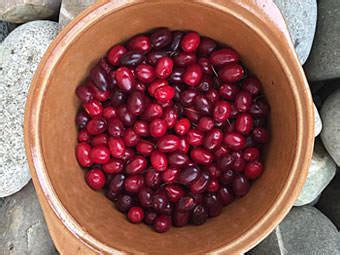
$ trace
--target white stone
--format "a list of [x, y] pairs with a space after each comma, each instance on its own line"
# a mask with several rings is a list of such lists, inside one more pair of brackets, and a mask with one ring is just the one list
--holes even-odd
[[59, 22], [62, 27], [66, 25], [73, 19], [82, 11], [84, 10], [92, 4], [93, 4], [97, 1], [95, 0], [63, 0], [61, 6], [59, 18]]
[[321, 193], [332, 180], [336, 173], [336, 166], [333, 160], [328, 154], [323, 147], [322, 143], [318, 140], [316, 140], [314, 147], [313, 155], [311, 165], [309, 168], [307, 178], [303, 188], [298, 198], [293, 205], [300, 206], [312, 203], [315, 199], [316, 200]]
[[319, 135], [322, 129], [322, 122], [318, 111], [314, 103], [314, 115], [315, 125], [314, 123], [315, 129], [315, 137]]
[[20, 190], [31, 179], [27, 164], [24, 147], [23, 131], [25, 104], [28, 90], [35, 70], [43, 55], [50, 43], [57, 34], [59, 28], [58, 23], [50, 21], [33, 21], [20, 26], [11, 33], [8, 36], [0, 46], [0, 125], [0, 197], [8, 196]]
[[326, 149], [330, 155], [334, 160], [339, 167], [340, 165], [340, 89], [335, 90], [325, 101], [322, 106], [321, 111], [321, 117], [323, 124], [323, 129], [321, 133], [321, 138], [324, 145]]
[[29, 21], [41, 19], [45, 19], [57, 14], [59, 10], [61, 0], [0, 0], [0, 20], [16, 23], [24, 23]]
[[301, 64], [304, 64], [309, 55], [311, 50], [315, 32], [317, 19], [317, 4], [316, 0], [273, 0], [277, 5], [281, 11], [286, 21], [295, 49], [300, 60]]

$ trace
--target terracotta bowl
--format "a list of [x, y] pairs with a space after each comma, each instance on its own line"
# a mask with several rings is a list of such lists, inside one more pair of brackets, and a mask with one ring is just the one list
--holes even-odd
[[[101, 2], [88, 9], [63, 30], [49, 48], [36, 73], [29, 95], [25, 123], [26, 148], [34, 182], [39, 194], [50, 228], [60, 227], [61, 232], [51, 231], [60, 253], [69, 254], [76, 244], [92, 253], [110, 254], [115, 253], [181, 254], [216, 253], [234, 254], [246, 251], [263, 239], [281, 221], [292, 205], [302, 187], [311, 158], [314, 137], [313, 112], [312, 102], [307, 82], [287, 35], [287, 30], [280, 14], [271, 1], [222, 1], [183, 2], [181, 1], [142, 1]], [[225, 43], [236, 49], [247, 67], [254, 72], [263, 83], [265, 93], [271, 106], [270, 123], [272, 139], [267, 151], [265, 162], [265, 173], [252, 187], [250, 193], [224, 209], [221, 215], [198, 227], [173, 228], [165, 234], [157, 234], [143, 224], [135, 225], [128, 222], [123, 214], [119, 213], [102, 193], [91, 190], [84, 181], [84, 172], [77, 163], [74, 152], [77, 139], [77, 132], [74, 120], [79, 104], [75, 94], [75, 89], [84, 79], [93, 65], [112, 45], [125, 40], [131, 36], [161, 26], [173, 29], [196, 30], [201, 34]], [[61, 242], [60, 241], [64, 234], [74, 237]]]

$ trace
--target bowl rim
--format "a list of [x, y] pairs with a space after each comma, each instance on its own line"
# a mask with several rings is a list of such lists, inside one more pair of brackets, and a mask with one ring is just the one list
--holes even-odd
[[[308, 84], [302, 68], [290, 42], [279, 41], [274, 43], [268, 36], [269, 31], [262, 30], [249, 20], [233, 9], [234, 5], [243, 1], [233, 0], [228, 3], [219, 0], [207, 2], [194, 2], [189, 4], [203, 5], [230, 14], [252, 28], [266, 43], [275, 54], [290, 82], [296, 103], [297, 121], [297, 133], [296, 152], [289, 177], [276, 200], [264, 216], [245, 233], [228, 244], [220, 247], [214, 247], [210, 252], [219, 253], [244, 252], [253, 247], [270, 233], [289, 211], [303, 186], [312, 155], [314, 134], [314, 127], [313, 106]], [[40, 133], [40, 114], [45, 92], [49, 82], [49, 78], [65, 49], [89, 26], [95, 25], [96, 21], [123, 9], [133, 6], [151, 3], [135, 0], [130, 2], [115, 3], [108, 1], [99, 2], [90, 7], [69, 24], [57, 37], [49, 47], [39, 65], [33, 79], [26, 104], [24, 130], [26, 154], [28, 159], [30, 170], [35, 173], [37, 178], [32, 174], [35, 185], [40, 185], [44, 196], [57, 217], [77, 239], [93, 249], [108, 253], [119, 253], [123, 251], [105, 244], [86, 232], [67, 210], [59, 199], [49, 178], [43, 156]], [[279, 45], [286, 42], [287, 52], [280, 52]], [[175, 1], [164, 1], [173, 3]], [[295, 75], [292, 74], [295, 69]]]

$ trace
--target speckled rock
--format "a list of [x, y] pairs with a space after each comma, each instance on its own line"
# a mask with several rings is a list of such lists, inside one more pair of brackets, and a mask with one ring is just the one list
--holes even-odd
[[12, 196], [5, 198], [0, 204], [0, 254], [5, 255], [20, 255], [24, 254], [41, 255], [39, 254], [49, 255], [58, 254], [56, 251], [49, 234], [34, 188], [32, 183], [30, 182], [23, 190]]
[[340, 171], [336, 176], [323, 192], [316, 206], [319, 210], [323, 212], [337, 227], [340, 231]]
[[73, 19], [82, 11], [92, 4], [93, 4], [97, 1], [95, 0], [62, 0], [62, 1], [59, 18], [59, 22], [62, 27], [66, 25]]
[[310, 56], [304, 67], [306, 74], [310, 81], [317, 81], [336, 78], [340, 77], [340, 7], [339, 0], [322, 0], [318, 2], [318, 14], [317, 29]]
[[309, 206], [305, 206], [301, 207], [297, 207], [293, 208], [283, 221], [280, 224], [267, 238], [247, 254], [258, 255], [268, 255], [266, 254], [275, 255], [340, 255], [340, 236], [336, 228], [330, 220], [318, 210], [316, 208]]
[[2, 21], [0, 21], [0, 43], [3, 42], [3, 41], [7, 36], [15, 27], [15, 25], [14, 24]]
[[319, 135], [322, 129], [322, 123], [318, 110], [315, 105], [314, 103], [314, 119], [315, 123], [314, 121], [315, 133], [315, 137]]
[[317, 19], [317, 5], [316, 0], [273, 0], [277, 5], [285, 18], [294, 46], [301, 63], [305, 63], [305, 62], [308, 57], [311, 50], [312, 45], [314, 37]]
[[307, 178], [303, 188], [298, 198], [294, 204], [296, 206], [300, 206], [312, 203], [317, 198], [330, 182], [334, 178], [336, 171], [336, 165], [332, 159], [325, 150], [320, 140], [316, 140], [314, 147], [313, 155], [311, 165], [309, 168]]
[[20, 190], [31, 179], [26, 160], [23, 137], [23, 128], [25, 104], [28, 90], [35, 70], [46, 49], [58, 32], [58, 23], [50, 21], [34, 21], [25, 24], [14, 30], [4, 41], [0, 46], [0, 125], [0, 197], [8, 196]]
[[30, 21], [49, 18], [57, 14], [59, 10], [61, 0], [0, 0], [0, 20], [16, 23], [24, 23]]
[[321, 118], [323, 123], [323, 129], [321, 133], [321, 138], [324, 145], [326, 149], [330, 155], [334, 160], [339, 167], [340, 165], [340, 89], [335, 90], [325, 101], [322, 106], [320, 114], [321, 114]]

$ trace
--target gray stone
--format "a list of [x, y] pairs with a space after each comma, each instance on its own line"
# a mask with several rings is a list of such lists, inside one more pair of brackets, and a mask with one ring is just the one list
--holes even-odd
[[321, 111], [321, 117], [323, 124], [323, 129], [321, 133], [321, 138], [324, 145], [326, 149], [330, 155], [334, 160], [339, 167], [340, 165], [340, 89], [338, 89], [326, 99], [322, 106]]
[[311, 164], [309, 168], [307, 178], [302, 190], [298, 198], [293, 205], [300, 206], [312, 203], [321, 193], [334, 177], [336, 172], [336, 166], [333, 160], [328, 154], [323, 147], [322, 143], [317, 139], [315, 142], [312, 160]]
[[277, 5], [285, 18], [295, 49], [300, 60], [301, 64], [304, 64], [310, 53], [314, 37], [317, 19], [317, 5], [316, 0], [274, 0]]
[[57, 14], [59, 10], [61, 0], [0, 0], [0, 20], [16, 23], [24, 23], [30, 21], [49, 18]]
[[13, 194], [22, 188], [31, 179], [26, 160], [24, 146], [23, 133], [24, 113], [27, 94], [34, 72], [39, 62], [50, 43], [57, 34], [58, 30], [58, 23], [50, 21], [33, 21], [18, 27], [11, 33], [8, 36], [0, 46], [0, 125], [0, 197], [4, 197]]
[[10, 197], [5, 198], [0, 205], [0, 253], [3, 255], [15, 255], [28, 254], [37, 255], [42, 254], [47, 255], [58, 254], [51, 239], [34, 189], [33, 184], [30, 182], [23, 190]]
[[314, 103], [314, 119], [315, 133], [315, 137], [319, 135], [322, 129], [322, 123], [318, 110], [315, 105]]
[[334, 179], [332, 181], [322, 193], [319, 201], [316, 206], [319, 210], [323, 212], [337, 227], [340, 231], [340, 173], [338, 173]]
[[88, 7], [96, 2], [96, 0], [62, 0], [62, 1], [59, 18], [59, 22], [62, 27], [66, 25], [79, 14]]
[[306, 73], [309, 80], [313, 81], [331, 79], [340, 77], [340, 5], [338, 0], [323, 0], [318, 2], [318, 16], [317, 29], [311, 53], [304, 67]]
[[306, 206], [302, 207], [294, 207], [277, 228], [262, 242], [259, 245], [249, 252], [249, 254], [258, 255], [268, 254], [293, 255], [340, 255], [340, 237], [336, 228], [328, 218], [315, 208], [310, 206]]
[[3, 42], [3, 41], [7, 36], [15, 27], [15, 25], [14, 24], [2, 21], [0, 21], [0, 43]]

